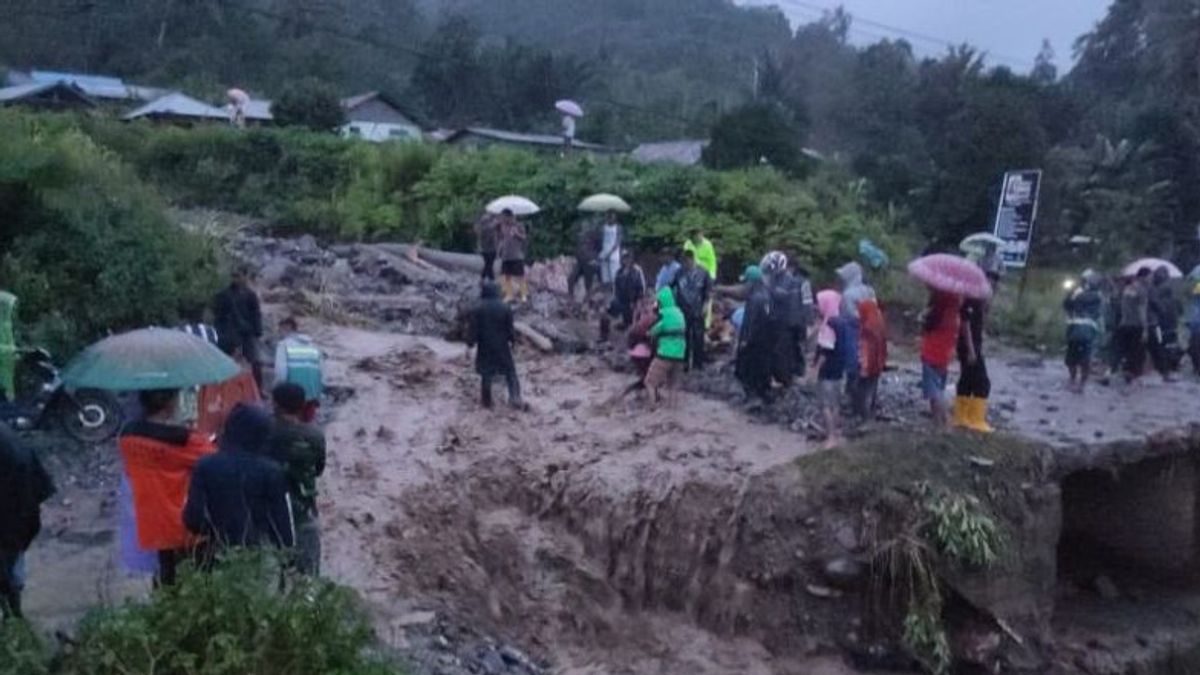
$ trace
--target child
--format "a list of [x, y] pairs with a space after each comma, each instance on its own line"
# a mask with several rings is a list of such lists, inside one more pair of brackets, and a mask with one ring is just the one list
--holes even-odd
[[949, 424], [949, 413], [945, 396], [950, 361], [955, 351], [960, 330], [960, 312], [963, 299], [957, 295], [932, 289], [929, 303], [923, 314], [921, 342], [921, 353], [922, 373], [921, 386], [924, 397], [930, 402], [931, 412], [936, 430], [945, 430]]
[[274, 363], [274, 386], [289, 383], [297, 384], [305, 390], [306, 401], [301, 419], [306, 423], [312, 423], [316, 416], [323, 390], [322, 364], [323, 358], [322, 353], [308, 336], [300, 333], [297, 319], [289, 316], [279, 323], [280, 340], [276, 348]]
[[848, 325], [840, 315], [841, 293], [831, 290], [825, 290], [818, 293], [817, 302], [822, 321], [818, 329], [817, 350], [814, 359], [814, 370], [816, 374], [821, 404], [827, 430], [824, 448], [833, 448], [842, 441], [840, 413], [840, 397], [841, 383], [849, 366], [848, 349], [851, 343], [848, 333]]
[[649, 331], [650, 337], [657, 341], [656, 354], [644, 380], [647, 390], [652, 393], [654, 402], [658, 403], [662, 397], [662, 389], [666, 389], [670, 405], [674, 404], [678, 372], [682, 369], [686, 358], [686, 321], [683, 313], [676, 304], [674, 294], [670, 288], [665, 288], [658, 292], [659, 319]]

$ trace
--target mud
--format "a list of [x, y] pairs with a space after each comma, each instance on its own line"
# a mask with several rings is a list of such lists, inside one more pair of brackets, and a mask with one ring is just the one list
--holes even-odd
[[[592, 322], [553, 291], [560, 267], [551, 266], [522, 317], [568, 353], [544, 354], [522, 344], [517, 361], [531, 411], [480, 410], [476, 378], [462, 344], [447, 341], [477, 287], [473, 276], [429, 269], [362, 247], [323, 248], [311, 240], [282, 241], [239, 234], [232, 244], [240, 257], [263, 269], [272, 318], [293, 313], [327, 353], [327, 429], [332, 455], [320, 496], [327, 574], [364, 595], [382, 638], [412, 662], [417, 673], [808, 673], [840, 675], [871, 667], [911, 665], [877, 619], [870, 566], [880, 514], [918, 480], [937, 480], [979, 494], [1012, 528], [1013, 558], [988, 575], [945, 572], [956, 598], [978, 615], [954, 635], [957, 643], [987, 644], [1007, 672], [1117, 673], [1134, 663], [1148, 669], [1183, 660], [1200, 638], [1200, 603], [1190, 589], [1137, 583], [1106, 566], [1060, 581], [1061, 480], [1092, 466], [1120, 472], [1154, 457], [1192, 456], [1200, 383], [1146, 383], [1128, 392], [1096, 385], [1084, 396], [1067, 393], [1059, 364], [1001, 347], [992, 349], [993, 419], [1002, 432], [1026, 439], [927, 435], [917, 366], [901, 353], [881, 384], [881, 421], [858, 429], [854, 446], [818, 453], [815, 395], [801, 382], [769, 409], [746, 411], [724, 355], [704, 374], [691, 376], [676, 408], [653, 409], [612, 396], [632, 381], [619, 350], [596, 345]], [[91, 456], [71, 455], [55, 471], [89, 476], [67, 486], [48, 510], [48, 529], [31, 555], [30, 613], [44, 625], [68, 627], [87, 606], [145, 592], [145, 586], [120, 580], [112, 563], [112, 449]], [[1101, 576], [1116, 586], [1120, 598], [1103, 597]]]

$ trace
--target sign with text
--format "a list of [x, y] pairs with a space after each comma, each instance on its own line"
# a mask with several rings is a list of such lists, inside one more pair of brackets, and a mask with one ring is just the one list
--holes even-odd
[[1042, 170], [1008, 171], [1005, 176], [996, 216], [994, 230], [995, 235], [1006, 242], [1001, 254], [1006, 266], [1012, 268], [1024, 268], [1027, 264], [1036, 219]]

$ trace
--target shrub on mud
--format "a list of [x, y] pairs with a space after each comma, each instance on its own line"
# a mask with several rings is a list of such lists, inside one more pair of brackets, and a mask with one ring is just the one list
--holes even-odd
[[269, 570], [273, 567], [261, 557], [249, 555], [223, 562], [212, 573], [185, 573], [177, 587], [155, 593], [148, 601], [93, 612], [81, 625], [76, 644], [62, 657], [61, 675], [261, 675], [392, 675], [402, 671], [375, 651], [374, 635], [359, 604], [349, 591], [324, 580], [302, 580], [280, 592]]
[[163, 202], [125, 166], [66, 120], [0, 112], [0, 155], [5, 158], [0, 174], [0, 286], [18, 296], [21, 340], [64, 352], [111, 330], [176, 321], [183, 313], [203, 305], [217, 284], [217, 253], [203, 240], [175, 229], [166, 219]]

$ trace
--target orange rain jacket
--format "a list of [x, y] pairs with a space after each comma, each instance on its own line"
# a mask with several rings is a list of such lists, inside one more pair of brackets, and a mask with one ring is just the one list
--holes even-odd
[[139, 545], [144, 549], [157, 551], [187, 549], [199, 540], [185, 528], [182, 517], [192, 471], [199, 460], [216, 451], [211, 438], [182, 428], [142, 421], [128, 426], [118, 441], [132, 490]]

